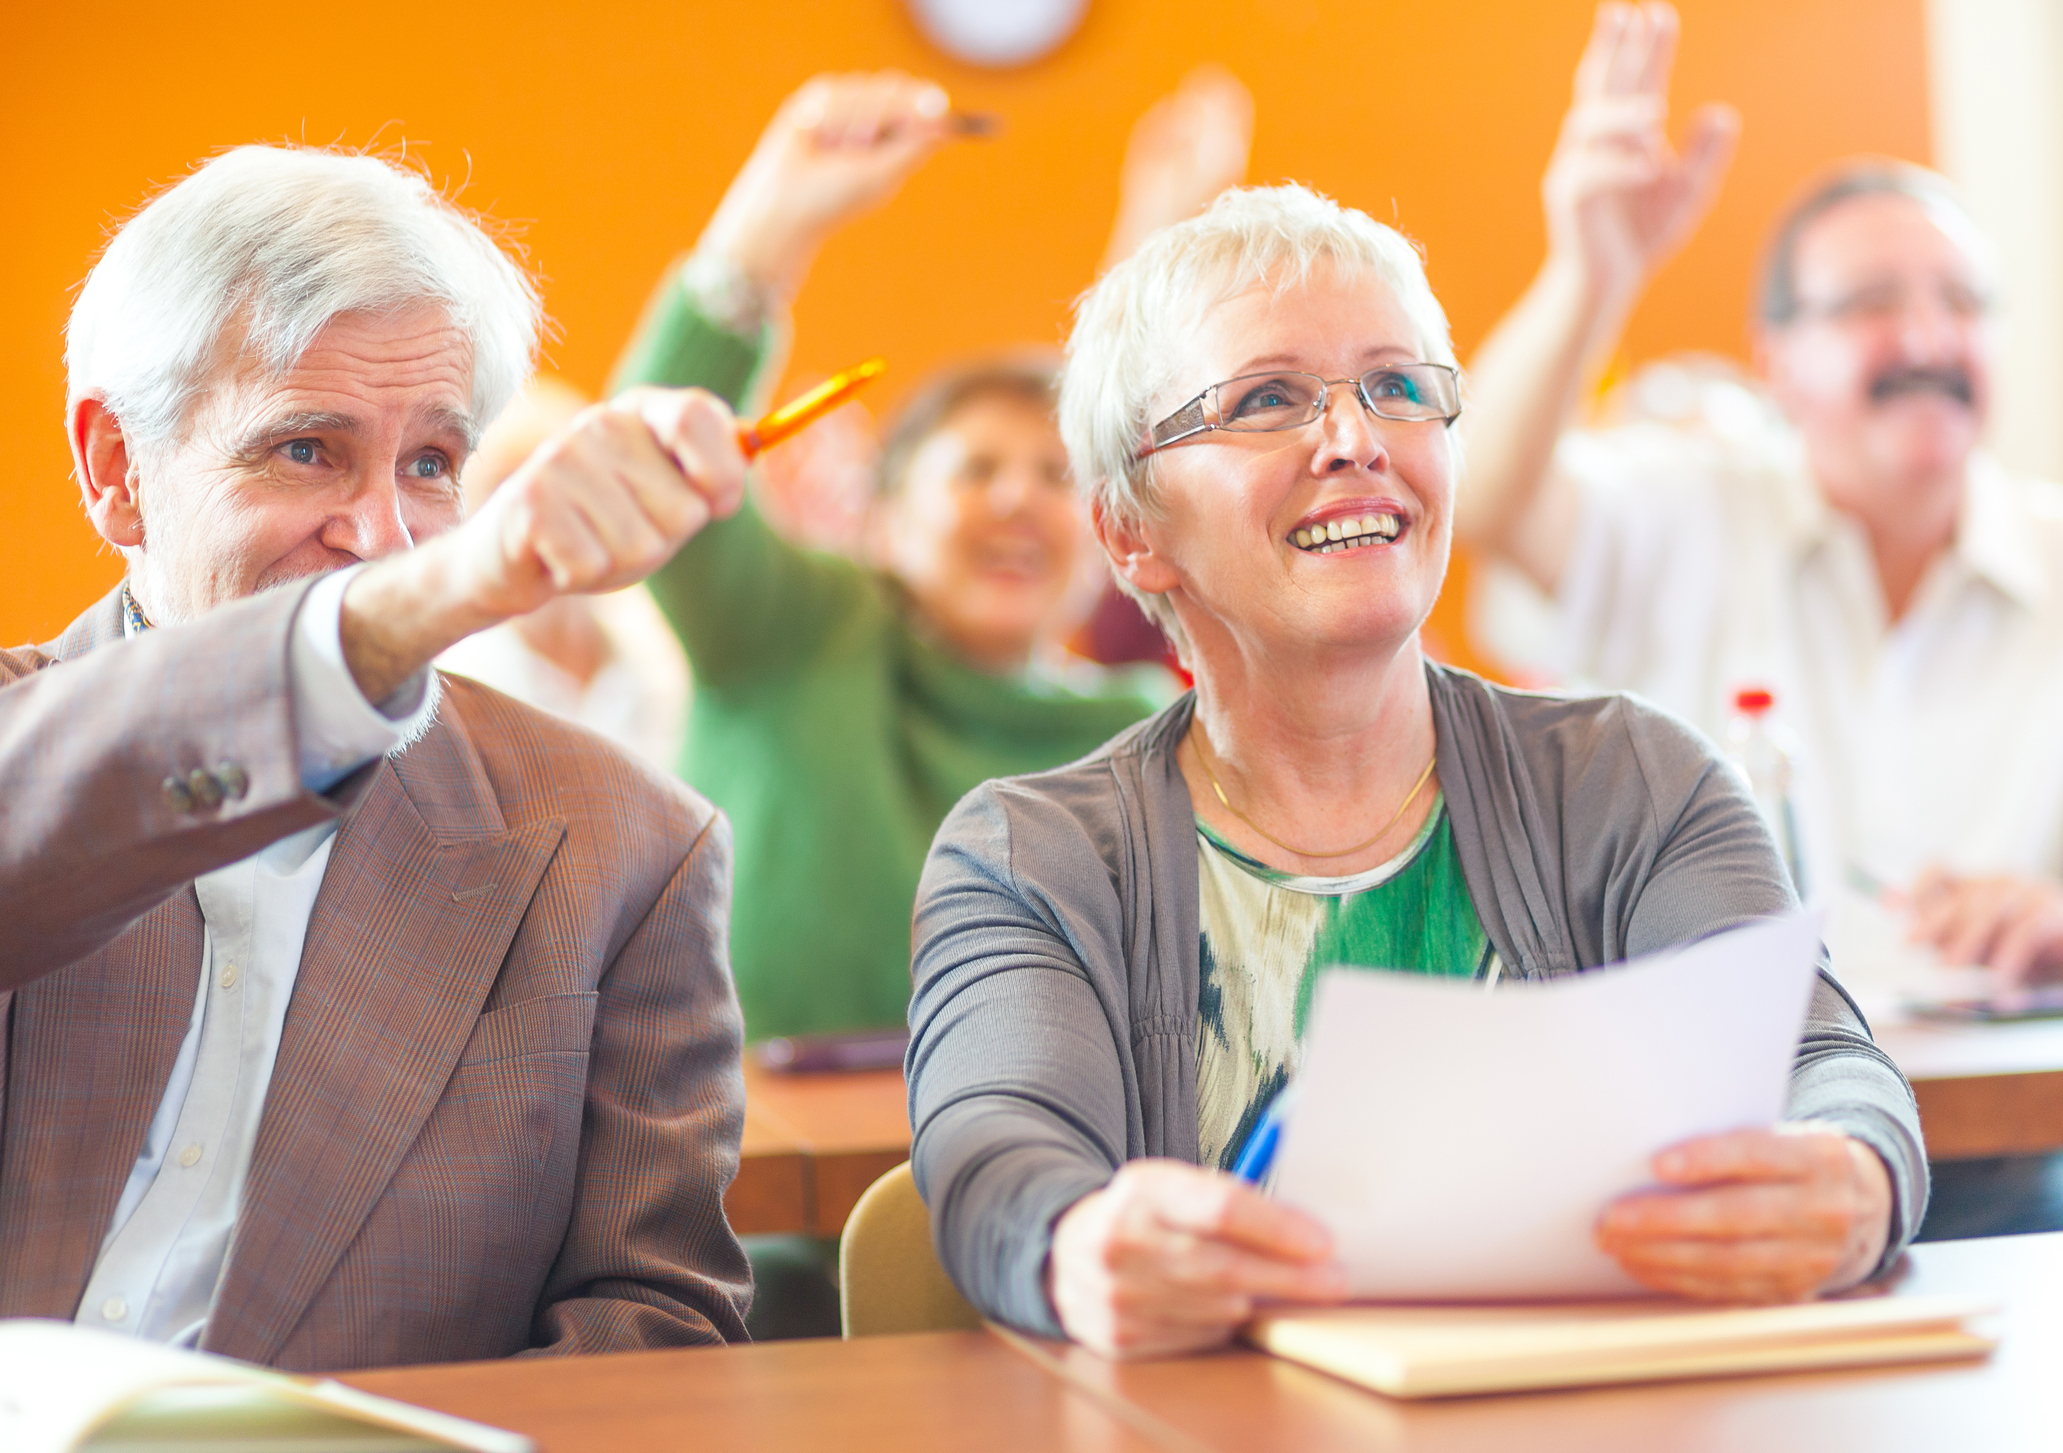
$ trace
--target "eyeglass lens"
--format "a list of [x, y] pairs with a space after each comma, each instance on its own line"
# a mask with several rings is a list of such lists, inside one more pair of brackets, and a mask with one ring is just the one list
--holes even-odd
[[1815, 306], [1808, 304], [1800, 309], [1803, 314], [1822, 317], [1837, 323], [1878, 323], [1902, 317], [1929, 301], [1947, 315], [1963, 322], [1983, 316], [1988, 311], [1989, 299], [1979, 290], [1959, 281], [1945, 281], [1933, 286], [1909, 287], [1898, 280], [1868, 284]]
[[[1236, 431], [1271, 431], [1298, 427], [1316, 418], [1323, 408], [1328, 384], [1316, 376], [1296, 371], [1241, 376], [1215, 386], [1212, 400], [1217, 428]], [[1379, 417], [1410, 421], [1451, 418], [1459, 409], [1453, 375], [1436, 365], [1405, 365], [1371, 369], [1358, 380], [1362, 397]]]

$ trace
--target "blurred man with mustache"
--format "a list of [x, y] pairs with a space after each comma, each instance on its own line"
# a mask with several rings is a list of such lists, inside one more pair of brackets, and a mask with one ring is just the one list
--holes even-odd
[[[1528, 661], [1549, 678], [1639, 690], [1718, 735], [1743, 688], [1767, 687], [1802, 748], [1792, 794], [1801, 824], [1803, 892], [1836, 900], [1829, 936], [1838, 969], [1867, 970], [1882, 953], [1855, 953], [1873, 930], [1893, 946], [1899, 927], [1953, 964], [1987, 964], [2010, 985], [2063, 970], [2063, 539], [2063, 490], [2010, 473], [1981, 450], [1998, 335], [1992, 250], [1942, 177], [1902, 162], [1857, 160], [1821, 179], [1779, 220], [1765, 254], [1753, 333], [1761, 389], [1735, 389], [1741, 419], [1693, 430], [1648, 423], [1603, 431], [1566, 429], [1649, 278], [1701, 219], [1729, 160], [1737, 123], [1722, 107], [1698, 115], [1680, 155], [1667, 140], [1666, 90], [1677, 25], [1668, 6], [1603, 6], [1544, 186], [1551, 247], [1539, 277], [1473, 360], [1469, 482], [1459, 501], [1459, 532], [1547, 597], [1548, 627]], [[1900, 926], [1847, 886], [1876, 881]]]

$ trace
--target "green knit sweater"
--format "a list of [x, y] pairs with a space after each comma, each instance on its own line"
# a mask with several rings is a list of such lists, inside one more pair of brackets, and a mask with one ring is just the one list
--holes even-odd
[[[1083, 696], [1028, 679], [981, 672], [913, 631], [896, 584], [846, 560], [790, 546], [750, 507], [700, 532], [648, 585], [690, 655], [694, 690], [681, 773], [730, 816], [737, 840], [731, 955], [749, 1039], [901, 1024], [908, 1002], [911, 913], [919, 875], [936, 828], [959, 797], [987, 779], [1049, 768], [1084, 755], [1153, 709], [1137, 695]], [[615, 384], [700, 385], [736, 402], [746, 396], [766, 350], [707, 319], [671, 272], [621, 364]]]

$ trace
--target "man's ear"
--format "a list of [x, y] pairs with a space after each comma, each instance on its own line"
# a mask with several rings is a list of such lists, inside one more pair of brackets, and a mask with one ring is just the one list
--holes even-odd
[[127, 439], [118, 420], [100, 398], [88, 397], [74, 401], [69, 411], [68, 430], [85, 510], [97, 533], [117, 548], [140, 548], [144, 540], [139, 478]]
[[1100, 500], [1092, 506], [1092, 522], [1098, 540], [1105, 552], [1115, 573], [1137, 589], [1148, 594], [1162, 594], [1174, 588], [1179, 581], [1175, 569], [1156, 549], [1148, 538], [1142, 522], [1106, 511], [1104, 504]]

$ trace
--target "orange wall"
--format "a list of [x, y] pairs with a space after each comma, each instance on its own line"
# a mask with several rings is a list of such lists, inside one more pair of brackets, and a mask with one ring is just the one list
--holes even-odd
[[[546, 361], [578, 384], [598, 388], [659, 267], [692, 239], [776, 101], [815, 70], [895, 65], [940, 76], [963, 104], [1008, 117], [1001, 140], [958, 148], [828, 250], [799, 309], [796, 369], [824, 371], [874, 351], [889, 355], [903, 384], [944, 358], [1013, 341], [1058, 339], [1069, 299], [1088, 281], [1114, 207], [1116, 167], [1127, 124], [1196, 62], [1217, 59], [1246, 79], [1259, 101], [1253, 179], [1299, 178], [1359, 205], [1421, 238], [1465, 352], [1527, 280], [1543, 244], [1536, 189], [1589, 18], [1585, 0], [1093, 0], [1084, 28], [1052, 59], [1001, 76], [952, 67], [928, 49], [895, 0], [792, 0], [784, 6], [641, 0], [589, 7], [535, 0], [284, 5], [225, 0], [201, 7], [105, 0], [84, 24], [63, 5], [14, 0], [0, 29], [0, 433], [9, 455], [0, 486], [0, 643], [50, 635], [120, 575], [79, 514], [62, 432], [61, 326], [108, 223], [212, 149], [253, 139], [406, 140], [440, 179], [468, 179], [463, 200], [521, 226], [561, 332]], [[1680, 100], [1731, 99], [1747, 118], [1743, 150], [1717, 214], [1659, 282], [1628, 337], [1633, 358], [1688, 346], [1740, 351], [1748, 275], [1760, 229], [1787, 191], [1831, 157], [1866, 149], [1923, 159], [1928, 152], [1921, 0], [1685, 0]]]

